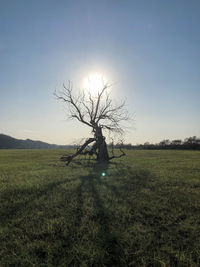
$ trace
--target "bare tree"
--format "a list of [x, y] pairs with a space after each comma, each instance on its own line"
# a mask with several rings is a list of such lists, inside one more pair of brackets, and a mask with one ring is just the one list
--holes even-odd
[[[108, 161], [111, 159], [116, 158], [116, 156], [109, 157], [106, 141], [102, 131], [105, 130], [118, 133], [123, 134], [124, 130], [121, 123], [125, 121], [129, 120], [129, 115], [125, 107], [125, 101], [118, 105], [114, 105], [109, 93], [108, 89], [111, 85], [107, 84], [103, 84], [102, 88], [98, 92], [95, 96], [86, 90], [80, 91], [78, 95], [74, 94], [72, 85], [69, 81], [68, 86], [63, 85], [63, 90], [54, 93], [58, 100], [60, 100], [66, 103], [69, 117], [71, 119], [75, 119], [91, 128], [93, 138], [88, 138], [77, 150], [73, 155], [69, 156], [64, 156], [60, 159], [67, 162], [67, 165], [77, 156], [81, 154], [84, 155], [96, 155], [98, 161]], [[121, 150], [122, 154], [117, 157], [120, 157], [126, 154]]]

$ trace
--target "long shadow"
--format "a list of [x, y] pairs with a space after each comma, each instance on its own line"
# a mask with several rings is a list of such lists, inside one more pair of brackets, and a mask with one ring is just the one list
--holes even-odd
[[[82, 219], [84, 215], [85, 190], [90, 195], [93, 203], [94, 213], [94, 221], [98, 226], [97, 244], [105, 253], [101, 263], [97, 266], [125, 266], [123, 259], [125, 258], [124, 251], [119, 239], [119, 235], [111, 225], [110, 222], [112, 222], [114, 218], [112, 218], [109, 209], [106, 207], [105, 202], [101, 195], [101, 187], [105, 187], [109, 192], [119, 198], [123, 198], [123, 193], [127, 187], [124, 182], [116, 186], [116, 185], [109, 181], [109, 177], [103, 177], [103, 173], [107, 173], [109, 165], [103, 164], [92, 163], [86, 168], [90, 168], [89, 174], [87, 175], [80, 176], [70, 180], [66, 179], [47, 184], [38, 188], [31, 188], [30, 190], [16, 189], [18, 196], [14, 197], [17, 201], [13, 203], [9, 201], [9, 205], [6, 204], [6, 200], [9, 200], [9, 195], [14, 192], [5, 192], [1, 197], [5, 204], [0, 209], [0, 216], [1, 218], [0, 225], [4, 226], [8, 223], [12, 223], [13, 219], [17, 218], [23, 212], [25, 215], [29, 213], [31, 209], [34, 209], [34, 200], [39, 198], [46, 194], [50, 194], [52, 191], [56, 190], [58, 186], [74, 180], [79, 180], [80, 182], [71, 193], [71, 195], [76, 201], [76, 205], [71, 209], [73, 216], [69, 218], [69, 213], [64, 210], [69, 208], [65, 202], [60, 208], [66, 220], [70, 220], [72, 224], [72, 229], [66, 233], [65, 229], [59, 229], [60, 232], [56, 232], [55, 240], [60, 240], [61, 251], [66, 251], [72, 249], [72, 245], [79, 241], [78, 233], [82, 223]], [[116, 170], [121, 176], [117, 178], [123, 180], [123, 174], [126, 175], [127, 171], [122, 166], [116, 165]], [[75, 255], [71, 262], [72, 266], [78, 266], [77, 263], [81, 263]], [[55, 265], [61, 263], [61, 257], [59, 258], [56, 251], [55, 253]], [[63, 195], [68, 193], [67, 189], [63, 188]], [[83, 168], [84, 164], [80, 166]]]
[[[110, 164], [102, 164], [94, 163], [90, 165], [90, 171], [88, 175], [78, 177], [80, 178], [80, 183], [76, 190], [77, 200], [77, 204], [76, 208], [74, 212], [74, 226], [73, 231], [78, 232], [81, 225], [81, 221], [84, 215], [84, 193], [86, 188], [92, 199], [94, 211], [94, 215], [93, 220], [98, 226], [98, 236], [97, 241], [99, 246], [104, 250], [105, 254], [104, 258], [102, 263], [99, 263], [99, 266], [127, 266], [124, 262], [125, 257], [124, 252], [123, 246], [120, 242], [119, 237], [119, 229], [114, 229], [110, 224], [114, 219], [110, 213], [110, 211], [105, 205], [105, 199], [102, 198], [100, 191], [103, 187], [116, 197], [122, 199], [126, 205], [133, 206], [133, 203], [128, 202], [125, 197], [126, 191], [129, 187], [129, 183], [131, 180], [134, 181], [134, 187], [137, 183], [137, 188], [134, 189], [135, 191], [144, 186], [147, 181], [149, 177], [149, 174], [145, 172], [139, 173], [132, 171], [132, 168], [127, 169], [127, 167], [117, 165], [115, 166], [116, 174], [118, 173], [119, 177], [117, 178], [119, 182], [119, 186], [114, 185], [111, 180], [109, 182], [109, 177], [105, 176]], [[76, 265], [78, 260], [76, 258], [70, 263]], [[78, 239], [74, 238], [74, 234], [73, 236], [72, 242], [78, 242]], [[127, 173], [129, 173], [129, 176], [127, 180]], [[84, 167], [84, 164], [81, 166]]]
[[[124, 203], [121, 205], [129, 206], [133, 212], [132, 217], [135, 212], [136, 204], [134, 206], [134, 201], [129, 199], [126, 195], [129, 191], [131, 196], [132, 192], [137, 193], [142, 188], [144, 188], [151, 178], [150, 173], [144, 170], [137, 172], [130, 167], [127, 171], [127, 166], [115, 166], [116, 174], [119, 173], [123, 176], [117, 178], [119, 183], [116, 185], [112, 184], [114, 183], [113, 177], [110, 181], [109, 177], [102, 177], [101, 172], [107, 169], [109, 165], [105, 166], [100, 166], [96, 165], [91, 172], [91, 177], [88, 177], [88, 185], [94, 200], [97, 217], [97, 222], [98, 220], [100, 226], [99, 231], [99, 239], [100, 237], [102, 242], [101, 244], [104, 248], [106, 252], [104, 262], [105, 266], [127, 266], [125, 261], [126, 257], [125, 252], [123, 246], [120, 241], [119, 230], [120, 229], [116, 229], [119, 235], [114, 234], [115, 229], [109, 225], [116, 219], [111, 216], [110, 212], [107, 207], [106, 209], [104, 204], [106, 200], [102, 199], [98, 190], [98, 188], [104, 187], [109, 193], [122, 201]], [[127, 179], [127, 174], [129, 174]]]
[[98, 226], [99, 231], [98, 232], [98, 245], [105, 251], [105, 256], [103, 260], [102, 265], [99, 262], [99, 266], [124, 266], [122, 262], [121, 262], [124, 256], [124, 252], [122, 247], [119, 241], [117, 236], [115, 234], [111, 229], [110, 224], [111, 219], [109, 212], [105, 207], [103, 199], [101, 199], [99, 191], [96, 186], [96, 181], [98, 181], [100, 176], [107, 171], [109, 165], [101, 164], [93, 164], [93, 169], [92, 167], [88, 175], [80, 177], [81, 182], [77, 190], [77, 208], [75, 218], [76, 231], [80, 227], [81, 219], [84, 213], [83, 210], [83, 206], [84, 200], [83, 195], [84, 187], [86, 187], [93, 201], [94, 214], [94, 218], [95, 222]]
[[123, 264], [122, 260], [124, 257], [124, 252], [122, 247], [119, 241], [117, 236], [115, 234], [111, 229], [110, 225], [110, 221], [112, 221], [111, 216], [109, 212], [105, 207], [104, 203], [100, 196], [100, 194], [95, 185], [95, 181], [99, 181], [100, 180], [102, 169], [105, 174], [108, 167], [108, 165], [103, 164], [105, 165], [94, 167], [91, 177], [88, 177], [88, 185], [90, 189], [91, 194], [94, 200], [94, 207], [96, 211], [96, 221], [98, 222], [99, 228], [99, 234], [98, 232], [99, 238], [97, 239], [101, 240], [101, 247], [106, 251], [105, 256], [103, 264], [107, 266], [123, 266]]
[[75, 226], [77, 230], [79, 228], [81, 224], [81, 220], [84, 214], [83, 211], [83, 206], [84, 202], [83, 193], [86, 180], [87, 179], [81, 178], [80, 181], [80, 183], [75, 192], [75, 193], [77, 196], [77, 206], [75, 212], [74, 226]]

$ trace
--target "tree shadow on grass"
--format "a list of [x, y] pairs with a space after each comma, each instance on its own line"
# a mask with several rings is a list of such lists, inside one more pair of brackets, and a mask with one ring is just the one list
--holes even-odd
[[[109, 171], [109, 164], [99, 164], [97, 163], [92, 165], [88, 175], [82, 176], [79, 177], [80, 181], [80, 185], [77, 189], [77, 208], [75, 212], [75, 221], [76, 227], [73, 231], [79, 231], [79, 227], [81, 226], [81, 220], [84, 215], [84, 198], [83, 193], [87, 187], [87, 189], [92, 200], [93, 204], [94, 213], [92, 218], [90, 218], [98, 227], [98, 233], [96, 242], [100, 249], [104, 251], [104, 257], [98, 262], [94, 262], [91, 264], [96, 264], [99, 266], [126, 266], [125, 258], [126, 258], [124, 249], [123, 245], [120, 241], [120, 232], [118, 228], [113, 227], [114, 218], [105, 202], [107, 200], [102, 198], [101, 190], [106, 190], [110, 194], [116, 198], [124, 198], [124, 194], [127, 193], [123, 191], [129, 188], [129, 186], [126, 181], [118, 186], [109, 183], [109, 176], [106, 176]], [[131, 170], [118, 165], [117, 169], [115, 168], [116, 172], [122, 174], [126, 175], [128, 170], [129, 173]], [[132, 179], [140, 179], [142, 174], [130, 173]], [[81, 264], [75, 256], [72, 264]], [[143, 182], [139, 184], [143, 186], [145, 182], [146, 178], [148, 178], [148, 174], [146, 172], [146, 177], [144, 177]], [[121, 177], [122, 182], [125, 177]], [[128, 202], [125, 204], [130, 205]], [[76, 242], [79, 240], [73, 240]]]
[[[46, 195], [49, 197], [54, 192], [60, 194], [61, 199], [58, 203], [58, 207], [59, 211], [58, 215], [62, 220], [58, 217], [58, 228], [53, 229], [52, 233], [47, 231], [46, 233], [41, 232], [39, 228], [39, 220], [35, 230], [40, 232], [31, 237], [31, 233], [27, 232], [28, 238], [32, 239], [47, 242], [46, 244], [50, 244], [50, 252], [52, 259], [51, 261], [53, 265], [69, 264], [65, 266], [81, 266], [83, 262], [89, 266], [126, 266], [125, 258], [126, 258], [123, 246], [120, 241], [119, 230], [112, 226], [115, 218], [113, 218], [102, 194], [101, 190], [107, 190], [108, 193], [117, 198], [123, 198], [126, 192], [129, 188], [129, 184], [130, 179], [127, 179], [127, 173], [135, 181], [134, 186], [141, 179], [141, 175], [138, 175], [122, 165], [114, 165], [115, 174], [119, 176], [115, 179], [119, 181], [118, 185], [113, 183], [115, 177], [109, 177], [109, 168], [114, 164], [105, 164], [87, 163], [81, 165], [81, 168], [89, 169], [89, 174], [85, 175], [79, 175], [73, 179], [64, 179], [29, 189], [15, 189], [15, 192], [5, 192], [2, 196], [5, 205], [1, 206], [0, 211], [1, 221], [0, 226], [4, 226], [8, 223], [11, 224], [23, 214], [25, 218], [30, 212], [34, 212], [35, 206], [34, 201]], [[102, 255], [95, 259], [94, 256], [91, 260], [89, 254], [85, 254], [81, 251], [77, 251], [80, 247], [78, 243], [81, 242], [83, 232], [82, 227], [85, 226], [83, 220], [85, 213], [86, 195], [90, 197], [93, 208], [93, 215], [89, 218], [97, 227], [98, 231], [96, 236], [97, 240], [93, 240], [94, 244], [88, 240], [87, 246], [95, 245]], [[47, 253], [39, 253], [46, 250], [42, 247], [36, 247], [32, 244], [32, 250], [36, 249], [33, 256], [37, 258], [37, 262], [46, 262], [47, 258]], [[62, 188], [62, 193], [60, 185], [71, 183], [72, 181], [80, 182], [74, 186], [70, 192], [68, 186]], [[56, 212], [53, 205], [47, 216], [53, 217]], [[69, 200], [73, 198], [74, 204], [68, 207]], [[14, 195], [14, 202], [9, 200], [10, 195]], [[145, 185], [143, 181], [139, 186]], [[65, 194], [68, 202], [64, 200]], [[73, 215], [70, 218], [69, 214]], [[37, 219], [40, 220], [40, 215]], [[127, 205], [131, 204], [127, 202]]]
[[110, 223], [112, 220], [111, 215], [104, 205], [104, 201], [102, 200], [98, 189], [95, 182], [99, 180], [101, 176], [104, 177], [104, 173], [106, 175], [109, 165], [107, 164], [99, 164], [101, 165], [96, 165], [93, 169], [91, 173], [88, 177], [88, 186], [90, 190], [92, 197], [94, 201], [94, 207], [96, 211], [96, 222], [98, 223], [99, 227], [99, 231], [98, 236], [101, 241], [101, 246], [104, 250], [105, 252], [105, 256], [103, 264], [105, 264], [108, 266], [113, 266], [122, 265], [122, 260], [124, 257], [124, 252], [116, 234], [111, 230]]
[[[105, 255], [103, 261], [104, 262], [98, 262], [92, 263], [88, 261], [89, 266], [92, 266], [89, 264], [96, 264], [99, 266], [118, 266], [123, 258], [123, 250], [117, 238], [110, 228], [110, 221], [111, 219], [109, 214], [104, 205], [103, 201], [100, 196], [100, 194], [96, 186], [96, 182], [97, 176], [99, 176], [106, 172], [109, 166], [105, 164], [94, 164], [90, 171], [88, 175], [82, 176], [80, 178], [80, 184], [77, 188], [76, 195], [77, 193], [77, 207], [75, 213], [74, 224], [75, 226], [74, 231], [78, 232], [81, 225], [81, 221], [84, 215], [84, 197], [83, 195], [86, 189], [92, 200], [93, 205], [93, 209], [94, 209], [92, 218], [90, 218], [98, 227], [98, 234], [96, 242], [100, 248], [99, 249], [103, 250]], [[71, 263], [73, 266], [79, 266], [75, 264], [82, 264], [79, 257], [75, 255], [73, 260]], [[73, 242], [77, 242], [79, 241], [73, 238]]]

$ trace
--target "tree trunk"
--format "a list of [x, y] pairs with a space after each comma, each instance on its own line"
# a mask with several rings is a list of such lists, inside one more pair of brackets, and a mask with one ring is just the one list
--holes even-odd
[[97, 156], [97, 160], [100, 161], [109, 161], [109, 157], [107, 147], [107, 145], [104, 139], [103, 141], [100, 145], [98, 149]]
[[107, 145], [105, 141], [105, 137], [103, 136], [101, 127], [100, 127], [96, 124], [94, 124], [93, 127], [94, 136], [96, 139], [97, 140], [94, 146], [95, 151], [97, 151], [97, 161], [107, 161], [105, 162], [109, 161], [109, 157], [107, 147]]

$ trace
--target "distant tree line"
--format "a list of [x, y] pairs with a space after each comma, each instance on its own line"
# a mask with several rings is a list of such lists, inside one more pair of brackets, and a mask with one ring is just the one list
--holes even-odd
[[[191, 137], [189, 137], [185, 139], [182, 141], [181, 139], [177, 139], [170, 141], [169, 139], [165, 139], [158, 143], [154, 144], [150, 143], [151, 142], [146, 142], [143, 144], [132, 145], [131, 143], [127, 144], [116, 144], [115, 147], [117, 148], [122, 147], [120, 148], [131, 149], [184, 149], [199, 150], [200, 148], [200, 138], [198, 138], [195, 136]], [[111, 146], [111, 144], [108, 145]]]

